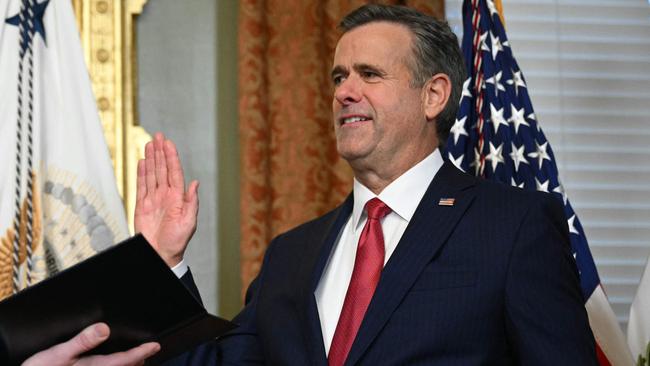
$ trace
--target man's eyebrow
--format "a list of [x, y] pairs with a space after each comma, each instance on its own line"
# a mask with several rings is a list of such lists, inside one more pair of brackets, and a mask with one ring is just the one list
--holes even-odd
[[338, 75], [344, 75], [348, 74], [348, 73], [347, 69], [340, 65], [338, 65], [334, 67], [331, 72], [331, 77], [333, 78]]
[[[353, 65], [353, 69], [358, 73], [372, 71], [382, 76], [386, 75], [386, 72], [379, 66], [366, 63], [357, 63]], [[331, 74], [333, 80], [336, 76], [343, 75], [348, 75], [349, 71], [345, 66], [337, 65], [332, 69]]]
[[364, 63], [353, 64], [353, 69], [357, 72], [367, 71], [370, 70], [375, 72], [379, 74], [380, 75], [386, 75], [386, 73], [380, 66]]

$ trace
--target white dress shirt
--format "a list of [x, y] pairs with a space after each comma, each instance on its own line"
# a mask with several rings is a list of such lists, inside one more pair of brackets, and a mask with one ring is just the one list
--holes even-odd
[[183, 258], [178, 264], [171, 268], [171, 269], [174, 273], [179, 279], [187, 272], [188, 268], [188, 267]]
[[325, 349], [328, 355], [332, 340], [338, 321], [353, 270], [358, 242], [363, 228], [367, 219], [367, 215], [364, 209], [365, 205], [370, 199], [377, 197], [391, 208], [392, 212], [387, 215], [382, 221], [382, 229], [384, 237], [385, 252], [384, 265], [389, 260], [429, 185], [444, 162], [438, 149], [407, 171], [387, 186], [378, 196], [354, 179], [353, 191], [354, 203], [352, 214], [341, 231], [333, 248], [315, 292], [316, 299]]

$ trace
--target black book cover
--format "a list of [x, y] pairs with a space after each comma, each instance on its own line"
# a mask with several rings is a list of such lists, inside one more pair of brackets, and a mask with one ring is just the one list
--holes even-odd
[[148, 243], [143, 236], [137, 235], [8, 298], [0, 303], [0, 365], [18, 365], [33, 354], [69, 339], [87, 326], [100, 321], [107, 323], [111, 330], [110, 338], [90, 353], [106, 354], [125, 350], [146, 342], [155, 341], [161, 343], [161, 350], [146, 363], [157, 364], [206, 341], [214, 339], [234, 328], [234, 324], [209, 314], [174, 274]]

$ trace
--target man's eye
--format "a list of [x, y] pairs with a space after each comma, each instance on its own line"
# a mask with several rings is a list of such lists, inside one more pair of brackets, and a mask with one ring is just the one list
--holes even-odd
[[337, 86], [341, 84], [345, 79], [346, 78], [342, 75], [337, 75], [332, 78], [332, 80], [334, 85]]
[[364, 71], [362, 72], [361, 73], [362, 77], [366, 79], [377, 77], [380, 75], [377, 72], [373, 71]]

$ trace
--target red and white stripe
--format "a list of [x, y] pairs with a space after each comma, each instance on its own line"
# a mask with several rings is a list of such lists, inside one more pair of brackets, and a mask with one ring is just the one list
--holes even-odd
[[473, 50], [474, 58], [473, 63], [476, 77], [475, 78], [474, 89], [476, 97], [475, 107], [478, 118], [476, 127], [478, 132], [478, 153], [480, 154], [479, 175], [483, 177], [485, 164], [485, 157], [483, 153], [484, 143], [483, 127], [484, 123], [484, 119], [482, 114], [483, 100], [483, 96], [482, 87], [483, 83], [482, 62], [482, 56], [480, 38], [480, 21], [479, 0], [472, 0], [472, 17], [473, 39]]

